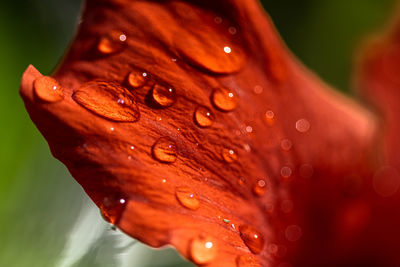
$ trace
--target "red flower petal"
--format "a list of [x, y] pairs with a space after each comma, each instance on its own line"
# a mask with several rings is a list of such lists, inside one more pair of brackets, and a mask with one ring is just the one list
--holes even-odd
[[61, 160], [101, 210], [104, 217], [130, 235], [152, 246], [174, 245], [183, 255], [198, 264], [213, 266], [264, 266], [282, 263], [306, 264], [343, 263], [352, 251], [351, 247], [340, 248], [343, 241], [351, 242], [359, 233], [357, 227], [368, 221], [368, 216], [363, 216], [360, 222], [349, 217], [352, 206], [368, 204], [358, 198], [362, 190], [344, 187], [354, 179], [363, 184], [363, 177], [368, 173], [376, 122], [366, 111], [331, 90], [300, 64], [286, 50], [257, 1], [226, 0], [222, 1], [99, 1], [92, 0], [87, 3], [78, 34], [65, 58], [53, 77], [60, 85], [64, 98], [60, 101], [40, 102], [34, 96], [38, 80], [43, 76], [31, 66], [25, 71], [21, 86], [21, 93], [30, 116], [47, 140], [54, 156]]

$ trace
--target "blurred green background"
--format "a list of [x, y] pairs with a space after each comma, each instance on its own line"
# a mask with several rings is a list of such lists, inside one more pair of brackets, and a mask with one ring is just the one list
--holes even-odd
[[[51, 156], [47, 145], [28, 117], [18, 93], [18, 89], [21, 75], [28, 65], [32, 64], [44, 74], [50, 74], [68, 45], [77, 24], [81, 0], [27, 0], [23, 1], [1, 1], [0, 6], [0, 113], [2, 125], [0, 135], [0, 266], [14, 267], [79, 266], [131, 266], [192, 266], [180, 258], [172, 249], [160, 251], [151, 249], [112, 230], [101, 218], [98, 211], [84, 194], [80, 187], [68, 173], [64, 166]], [[373, 32], [380, 28], [391, 14], [394, 6], [394, 0], [338, 0], [332, 1], [310, 0], [264, 0], [263, 4], [269, 12], [287, 44], [302, 61], [326, 80], [344, 92], [349, 92], [349, 85], [353, 56], [366, 34]]]

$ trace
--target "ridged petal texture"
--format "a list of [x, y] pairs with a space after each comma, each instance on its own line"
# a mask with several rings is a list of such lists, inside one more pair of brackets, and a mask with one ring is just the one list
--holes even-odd
[[[374, 251], [377, 245], [368, 233], [375, 210], [372, 204], [379, 197], [373, 190], [372, 177], [378, 163], [378, 124], [375, 117], [352, 101], [336, 93], [303, 66], [289, 53], [259, 3], [254, 0], [187, 1], [87, 0], [77, 35], [65, 57], [51, 77], [43, 76], [31, 65], [26, 71], [21, 82], [21, 93], [30, 116], [48, 142], [53, 155], [65, 164], [71, 173], [101, 210], [103, 217], [129, 235], [155, 247], [171, 244], [185, 257], [199, 265], [214, 266], [338, 266], [345, 263], [363, 264], [371, 259], [384, 264]], [[390, 195], [384, 183], [380, 189]], [[389, 217], [383, 210], [381, 216]]]

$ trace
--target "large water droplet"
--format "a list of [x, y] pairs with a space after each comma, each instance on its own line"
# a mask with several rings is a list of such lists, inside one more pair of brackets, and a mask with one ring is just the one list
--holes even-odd
[[222, 156], [225, 162], [230, 163], [235, 162], [237, 159], [237, 154], [233, 149], [229, 149], [225, 148], [222, 151]]
[[261, 234], [254, 228], [248, 225], [242, 225], [240, 226], [239, 227], [240, 235], [245, 244], [246, 244], [252, 253], [258, 254], [262, 251], [264, 244], [264, 240]]
[[128, 90], [117, 83], [113, 82], [99, 81], [94, 81], [83, 84], [75, 91], [72, 97], [76, 102], [88, 110], [109, 120], [123, 122], [134, 122], [139, 120], [140, 114], [135, 100], [132, 94]]
[[109, 196], [105, 197], [100, 205], [100, 210], [103, 217], [106, 221], [112, 224], [117, 224], [120, 217], [124, 210], [127, 203], [127, 199], [125, 197], [118, 195], [111, 195], [113, 196]]
[[217, 108], [223, 111], [230, 111], [234, 110], [237, 106], [239, 101], [239, 99], [236, 93], [232, 89], [224, 87], [220, 87], [222, 88], [215, 89], [213, 92], [212, 97], [211, 95], [212, 102]]
[[107, 55], [113, 54], [119, 52], [124, 48], [126, 40], [127, 39], [125, 34], [119, 31], [113, 31], [108, 34], [102, 37], [99, 41], [97, 45], [97, 49], [100, 54]]
[[173, 141], [168, 137], [160, 137], [155, 143], [152, 148], [152, 154], [154, 158], [161, 162], [166, 163], [172, 163], [176, 161], [177, 157], [177, 151], [175, 142]]
[[254, 257], [253, 257], [249, 255], [241, 255], [236, 258], [236, 263], [237, 267], [261, 267], [261, 266]]
[[36, 97], [42, 101], [49, 102], [56, 102], [60, 101], [64, 99], [64, 93], [60, 85], [54, 78], [47, 76], [41, 76], [34, 81], [34, 92]]
[[307, 132], [310, 128], [310, 124], [308, 120], [306, 119], [300, 119], [296, 122], [295, 126], [296, 130], [302, 133], [303, 133]]
[[197, 210], [200, 206], [200, 202], [197, 194], [193, 189], [189, 187], [181, 186], [182, 187], [177, 187], [175, 193], [178, 200], [183, 206], [189, 209], [193, 210]]
[[266, 190], [266, 182], [263, 180], [258, 180], [256, 184], [253, 188], [253, 192], [257, 195], [260, 196], [264, 195], [264, 194]]
[[148, 81], [149, 76], [148, 73], [139, 71], [131, 71], [128, 75], [126, 79], [127, 83], [131, 88], [135, 89], [143, 87]]
[[194, 115], [194, 119], [197, 125], [201, 127], [209, 127], [213, 124], [214, 120], [214, 116], [212, 112], [208, 108], [203, 106], [199, 106], [195, 111]]
[[169, 86], [159, 85], [161, 84], [155, 84], [152, 89], [151, 94], [152, 98], [156, 104], [157, 104], [162, 107], [167, 107], [171, 106], [175, 103], [176, 99], [176, 94], [175, 89]]
[[216, 243], [214, 239], [210, 237], [200, 235], [200, 236], [192, 240], [190, 246], [190, 254], [191, 258], [195, 263], [200, 265], [205, 264], [210, 262], [215, 258], [217, 254], [217, 250]]

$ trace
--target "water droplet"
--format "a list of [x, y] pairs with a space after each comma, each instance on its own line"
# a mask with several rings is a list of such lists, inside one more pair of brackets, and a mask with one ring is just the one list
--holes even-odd
[[176, 144], [168, 137], [160, 137], [155, 143], [152, 148], [152, 154], [154, 158], [161, 162], [166, 163], [172, 163], [176, 161], [177, 157], [177, 153]]
[[292, 142], [288, 139], [283, 139], [281, 142], [281, 146], [282, 150], [287, 151], [289, 151], [292, 147]]
[[383, 197], [389, 197], [394, 195], [398, 190], [400, 186], [400, 176], [398, 172], [395, 168], [388, 166], [384, 166], [376, 171], [373, 178], [373, 187], [377, 194], [378, 194]]
[[198, 126], [203, 127], [209, 127], [213, 124], [214, 120], [214, 116], [212, 112], [208, 108], [203, 106], [199, 106], [195, 111], [194, 115], [194, 119]]
[[218, 24], [221, 24], [222, 22], [222, 18], [217, 16], [217, 17], [214, 18], [214, 22]]
[[72, 97], [78, 104], [97, 115], [113, 121], [126, 122], [136, 122], [140, 117], [140, 113], [133, 95], [125, 88], [115, 82], [97, 81], [93, 81], [84, 84], [75, 91]]
[[237, 29], [234, 27], [230, 27], [229, 26], [228, 31], [231, 35], [235, 35], [237, 33]]
[[224, 52], [228, 54], [232, 52], [231, 48], [228, 46], [226, 46], [223, 48]]
[[219, 109], [223, 111], [230, 111], [234, 110], [237, 106], [239, 101], [237, 94], [231, 89], [225, 87], [221, 87], [213, 91], [212, 98], [212, 103]]
[[217, 254], [217, 250], [216, 243], [213, 238], [205, 236], [200, 235], [200, 236], [192, 240], [190, 246], [190, 254], [191, 258], [195, 263], [200, 265], [205, 264], [210, 262], [215, 258]]
[[244, 144], [243, 146], [246, 152], [250, 152], [251, 150], [251, 148], [249, 144]]
[[243, 186], [245, 182], [245, 178], [244, 177], [240, 177], [238, 180], [238, 184], [242, 186]]
[[297, 131], [302, 132], [300, 133], [304, 133], [307, 132], [310, 128], [310, 124], [308, 120], [304, 119], [301, 119], [297, 121], [295, 125]]
[[249, 255], [241, 255], [236, 258], [236, 263], [237, 267], [261, 267], [261, 266], [254, 257], [253, 257]]
[[259, 85], [257, 85], [253, 88], [253, 92], [256, 94], [261, 94], [263, 91], [263, 87]]
[[242, 225], [239, 227], [240, 235], [245, 244], [246, 244], [252, 253], [258, 254], [262, 251], [264, 244], [264, 240], [261, 234], [254, 228], [248, 225]]
[[117, 195], [112, 195], [114, 196], [109, 196], [105, 197], [100, 205], [100, 210], [103, 217], [106, 221], [112, 224], [117, 224], [120, 217], [124, 210], [127, 203], [127, 199], [125, 197]]
[[253, 188], [253, 191], [256, 195], [261, 196], [265, 193], [266, 189], [266, 182], [263, 180], [258, 180], [256, 184]]
[[223, 219], [223, 221], [224, 223], [229, 224], [230, 222], [230, 220], [228, 219]]
[[285, 236], [287, 240], [291, 242], [295, 242], [299, 240], [301, 238], [302, 234], [302, 229], [297, 225], [291, 225], [287, 227], [285, 231]]
[[34, 81], [34, 92], [36, 97], [42, 101], [49, 102], [56, 102], [60, 101], [64, 99], [64, 93], [61, 86], [60, 85], [54, 78], [47, 76], [41, 76]]
[[162, 183], [166, 183], [168, 181], [166, 179], [162, 179]]
[[178, 200], [183, 206], [189, 209], [193, 210], [197, 210], [200, 206], [200, 202], [197, 194], [192, 188], [188, 187], [180, 186], [182, 187], [177, 187], [175, 193]]
[[99, 41], [97, 45], [97, 48], [98, 52], [104, 55], [108, 55], [113, 54], [119, 52], [125, 47], [126, 35], [123, 33], [119, 31], [113, 31], [108, 34], [102, 37]]
[[146, 72], [133, 71], [129, 73], [126, 79], [128, 85], [134, 89], [140, 88], [144, 86], [148, 81], [149, 76], [148, 75]]
[[248, 133], [252, 133], [253, 131], [253, 130], [252, 126], [246, 126], [245, 131]]
[[267, 125], [272, 126], [274, 123], [275, 119], [275, 115], [273, 111], [269, 110], [265, 112], [264, 119]]
[[281, 168], [281, 176], [285, 178], [289, 178], [291, 176], [292, 172], [291, 168], [287, 166], [285, 166]]
[[225, 162], [230, 163], [231, 163], [237, 160], [237, 154], [233, 149], [229, 149], [225, 148], [222, 151], [222, 156]]
[[175, 89], [169, 86], [159, 85], [161, 84], [155, 84], [152, 89], [152, 97], [156, 104], [157, 103], [159, 106], [164, 107], [169, 107], [173, 105], [175, 103], [176, 99], [176, 94]]

